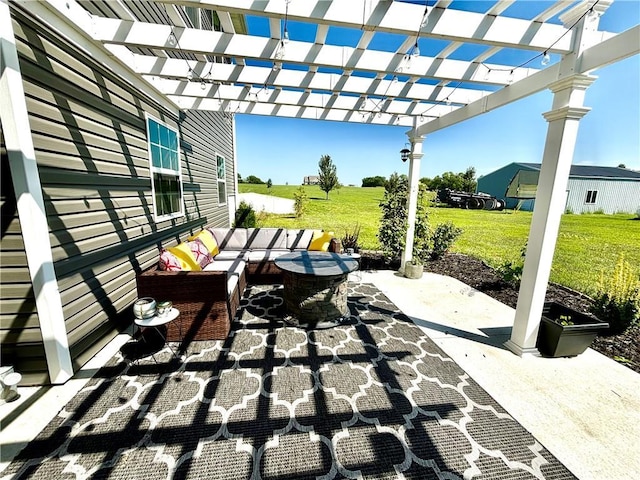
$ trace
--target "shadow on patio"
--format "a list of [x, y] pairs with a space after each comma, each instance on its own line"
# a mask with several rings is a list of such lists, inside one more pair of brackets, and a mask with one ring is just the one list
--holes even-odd
[[21, 478], [61, 478], [68, 472], [83, 478], [261, 478], [278, 479], [319, 478], [456, 478], [466, 476], [537, 478], [575, 478], [564, 467], [372, 284], [349, 284], [350, 317], [341, 325], [333, 329], [306, 331], [283, 323], [282, 289], [274, 286], [251, 287], [246, 291], [231, 334], [225, 341], [195, 342], [188, 347], [184, 361], [174, 360], [168, 348], [156, 355], [158, 364], [150, 357], [129, 365], [119, 353], [74, 398], [3, 473]]

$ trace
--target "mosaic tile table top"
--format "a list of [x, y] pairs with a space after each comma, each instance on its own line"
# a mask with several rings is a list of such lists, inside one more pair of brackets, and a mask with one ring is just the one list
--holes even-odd
[[98, 373], [2, 474], [6, 478], [82, 479], [87, 478], [149, 479], [175, 478], [212, 479], [394, 478], [419, 479], [567, 479], [575, 477], [371, 284], [349, 284], [349, 319], [332, 330], [304, 330], [283, 324], [282, 287], [268, 286], [248, 288], [229, 337], [226, 341], [195, 342], [187, 347], [184, 361], [173, 359], [168, 349], [135, 363], [127, 362], [120, 354]]

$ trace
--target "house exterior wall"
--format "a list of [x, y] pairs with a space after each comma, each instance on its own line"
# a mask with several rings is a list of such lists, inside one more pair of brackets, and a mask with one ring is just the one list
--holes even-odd
[[[135, 274], [157, 262], [158, 247], [177, 243], [204, 226], [229, 226], [228, 206], [218, 204], [215, 152], [226, 158], [227, 195], [235, 195], [232, 127], [221, 114], [212, 112], [188, 112], [180, 115], [168, 105], [158, 105], [39, 23], [12, 8], [12, 15], [29, 117], [44, 199], [54, 263], [74, 368], [79, 368], [117, 333], [117, 329], [131, 323], [130, 306], [136, 297]], [[44, 383], [47, 377], [40, 330], [15, 207], [15, 197], [6, 180], [6, 156], [2, 154], [2, 212], [1, 265], [2, 301], [0, 333], [2, 344], [2, 364], [13, 364], [23, 375], [24, 383]], [[145, 114], [151, 115], [179, 131], [185, 216], [157, 223], [154, 219], [151, 180], [149, 168]]]
[[[607, 214], [622, 213], [634, 213], [640, 210], [640, 180], [610, 179], [570, 178], [568, 184], [568, 196], [566, 209], [574, 213], [584, 213], [603, 212]], [[595, 203], [586, 203], [588, 191], [597, 191]]]
[[520, 201], [513, 198], [506, 198], [505, 194], [511, 180], [519, 170], [536, 170], [523, 165], [515, 163], [511, 163], [495, 171], [483, 176], [478, 179], [477, 188], [477, 192], [481, 192], [489, 194], [499, 199], [504, 199], [506, 203], [506, 208], [512, 209], [517, 207], [520, 202], [519, 210], [533, 211], [534, 200], [526, 200]]

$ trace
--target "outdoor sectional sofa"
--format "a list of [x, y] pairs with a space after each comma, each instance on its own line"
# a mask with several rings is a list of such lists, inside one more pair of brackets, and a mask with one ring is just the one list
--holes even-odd
[[[179, 318], [168, 324], [167, 341], [182, 341], [186, 344], [193, 340], [218, 340], [227, 338], [231, 322], [239, 306], [241, 297], [247, 284], [281, 283], [283, 277], [273, 261], [279, 256], [296, 250], [319, 249], [339, 251], [339, 242], [332, 238], [331, 234], [305, 229], [255, 228], [210, 228], [204, 233], [213, 235], [217, 247], [207, 259], [199, 259], [197, 270], [166, 270], [167, 266], [162, 260], [165, 251], [161, 251], [161, 262], [137, 276], [138, 297], [151, 297], [157, 300], [170, 300], [180, 313]], [[190, 246], [194, 252], [196, 247], [190, 243], [200, 241], [190, 236], [190, 241], [178, 246]]]

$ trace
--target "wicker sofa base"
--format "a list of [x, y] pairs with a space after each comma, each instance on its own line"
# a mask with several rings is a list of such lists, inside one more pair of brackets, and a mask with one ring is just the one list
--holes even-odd
[[232, 320], [239, 306], [241, 296], [247, 284], [246, 270], [242, 272], [234, 289], [229, 295], [227, 291], [227, 273], [223, 271], [217, 272], [173, 272], [161, 271], [154, 267], [137, 276], [138, 297], [150, 296], [159, 300], [169, 299], [180, 313], [177, 319], [167, 325], [167, 341], [182, 341], [185, 345], [195, 340], [222, 340], [227, 338]]

